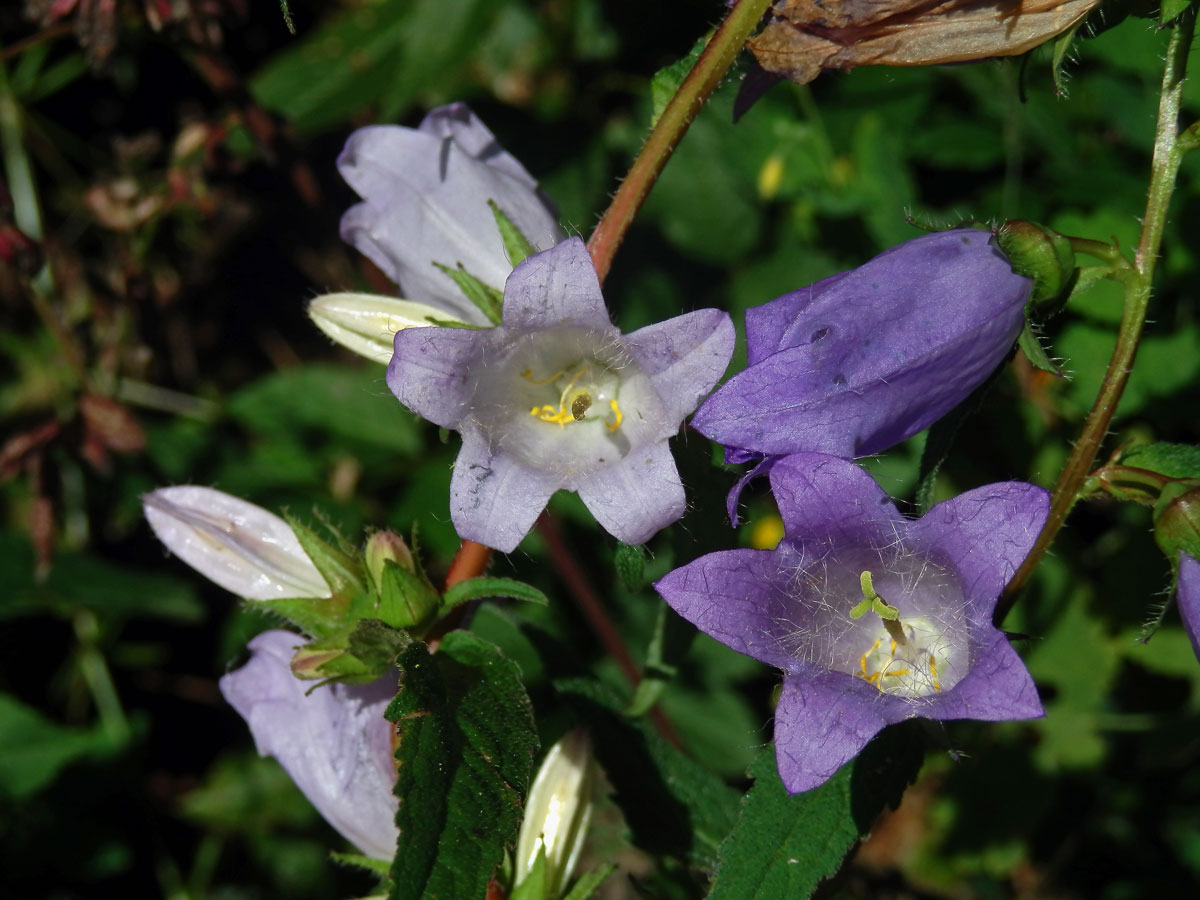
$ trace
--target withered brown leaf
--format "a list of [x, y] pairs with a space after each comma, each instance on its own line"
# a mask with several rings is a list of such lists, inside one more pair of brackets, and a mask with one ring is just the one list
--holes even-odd
[[786, 0], [773, 6], [773, 21], [747, 44], [764, 70], [802, 84], [810, 82], [825, 69], [845, 70], [862, 65], [915, 66], [968, 61], [1024, 53], [1073, 26], [1097, 5], [1100, 0]]

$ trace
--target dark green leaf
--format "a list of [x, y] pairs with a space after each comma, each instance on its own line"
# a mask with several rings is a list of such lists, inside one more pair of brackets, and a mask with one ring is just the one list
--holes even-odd
[[511, 579], [491, 577], [478, 577], [459, 582], [447, 590], [443, 595], [442, 606], [443, 612], [472, 600], [493, 597], [507, 598], [548, 605], [548, 598], [538, 589], [525, 583]]
[[909, 726], [891, 726], [867, 746], [858, 757], [842, 767], [828, 782], [806, 793], [789, 796], [779, 778], [773, 745], [762, 752], [749, 771], [756, 782], [743, 802], [736, 827], [720, 848], [720, 861], [709, 896], [710, 900], [776, 900], [808, 897], [822, 880], [836, 872], [849, 849], [868, 831], [884, 805], [896, 805], [908, 783], [915, 777], [923, 757], [919, 742]]
[[415, 419], [404, 411], [387, 390], [382, 372], [376, 367], [352, 368], [323, 364], [302, 367], [269, 375], [232, 395], [227, 407], [229, 414], [252, 432], [295, 434], [302, 429], [311, 429], [358, 444], [369, 444], [410, 456], [421, 447]]
[[33, 576], [34, 554], [28, 539], [22, 534], [0, 534], [0, 570], [5, 573], [4, 589], [0, 594], [0, 620], [38, 614], [69, 615], [75, 607], [86, 607], [103, 616], [137, 616], [193, 623], [204, 619], [205, 611], [189, 581], [126, 569], [85, 554], [62, 552], [56, 557], [48, 578], [44, 582], [36, 583]]
[[651, 127], [655, 125], [670, 101], [678, 91], [684, 80], [695, 64], [709, 41], [711, 35], [707, 34], [698, 39], [686, 56], [656, 72], [651, 81], [651, 98], [652, 106]]
[[1185, 444], [1158, 442], [1133, 446], [1122, 452], [1119, 461], [1121, 465], [1150, 470], [1171, 478], [1200, 478], [1200, 447]]
[[590, 729], [595, 754], [614, 790], [614, 798], [624, 814], [635, 844], [648, 852], [679, 857], [700, 868], [710, 870], [715, 866], [717, 848], [736, 820], [738, 793], [707, 769], [697, 764], [639, 721], [633, 721], [618, 713], [619, 701], [597, 682], [573, 679], [555, 682], [559, 693], [575, 713], [580, 724]]
[[390, 861], [381, 860], [353, 853], [331, 852], [330, 857], [335, 863], [368, 871], [382, 878], [387, 878], [390, 873]]
[[386, 713], [399, 732], [397, 795], [401, 800], [396, 821], [401, 835], [392, 873], [390, 900], [483, 898], [490, 877], [502, 861], [505, 847], [515, 841], [538, 742], [531, 709], [516, 666], [502, 656], [496, 647], [467, 632], [454, 631], [444, 638], [435, 656], [422, 644], [414, 643], [400, 656], [401, 689]]
[[61, 769], [78, 759], [109, 749], [111, 745], [102, 732], [66, 728], [47, 719], [39, 712], [7, 694], [0, 694], [0, 794], [19, 799], [30, 796], [53, 781]]
[[645, 585], [645, 571], [646, 553], [644, 545], [630, 545], [619, 543], [615, 552], [614, 564], [619, 578], [625, 589], [631, 592], [640, 591]]

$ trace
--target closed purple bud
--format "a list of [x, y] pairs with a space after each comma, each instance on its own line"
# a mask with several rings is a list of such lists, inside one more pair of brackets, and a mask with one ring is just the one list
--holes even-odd
[[830, 277], [746, 312], [748, 367], [725, 384], [697, 412], [691, 424], [706, 436], [725, 445], [731, 461], [812, 451], [850, 458], [876, 454], [924, 429], [964, 400], [1005, 359], [1020, 331], [1032, 281], [1015, 273], [987, 232], [959, 229], [920, 237], [886, 251], [860, 267]]

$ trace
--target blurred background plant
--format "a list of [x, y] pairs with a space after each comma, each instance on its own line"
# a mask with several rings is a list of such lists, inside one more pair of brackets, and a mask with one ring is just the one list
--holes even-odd
[[[371, 880], [327, 861], [336, 840], [273, 761], [257, 759], [245, 727], [217, 693], [216, 680], [269, 622], [165, 556], [141, 518], [140, 494], [162, 484], [203, 483], [357, 536], [365, 526], [420, 529], [427, 566], [444, 574], [457, 545], [446, 504], [455, 450], [390, 397], [380, 368], [333, 347], [304, 316], [305, 301], [328, 290], [393, 291], [389, 281], [338, 238], [338, 217], [354, 200], [333, 162], [351, 129], [377, 121], [413, 124], [433, 105], [465, 99], [558, 204], [567, 233], [588, 235], [699, 33], [722, 15], [721, 3], [605, 3], [600, 0], [299, 0], [293, 38], [275, 5], [215, 0], [29, 0], [0, 7], [0, 350], [2, 526], [0, 533], [0, 896], [328, 897], [366, 893]], [[919, 232], [904, 217], [945, 224], [1021, 216], [1074, 235], [1137, 244], [1165, 38], [1117, 4], [1099, 9], [1072, 42], [1061, 74], [1049, 46], [1027, 58], [923, 69], [862, 68], [774, 88], [734, 127], [732, 78], [694, 124], [617, 257], [605, 294], [623, 331], [709, 305], [734, 314], [844, 268]], [[824, 894], [854, 897], [1184, 897], [1200, 876], [1200, 667], [1176, 622], [1145, 646], [1133, 641], [1169, 576], [1142, 509], [1093, 502], [1080, 510], [1009, 619], [1045, 699], [1049, 717], [1033, 724], [940, 726], [919, 781]], [[520, 663], [547, 745], [570, 724], [551, 682], [581, 676], [617, 695], [628, 691], [621, 665], [597, 639], [562, 573], [581, 566], [638, 660], [664, 652], [677, 671], [660, 698], [685, 753], [738, 788], [768, 733], [764, 712], [775, 675], [669, 618], [643, 586], [678, 563], [731, 544], [708, 443], [692, 432], [675, 452], [696, 509], [653, 543], [643, 571], [594, 534], [574, 496], [552, 500], [553, 521], [493, 571], [529, 579], [558, 601], [548, 606], [480, 607], [471, 627]], [[1099, 385], [1121, 311], [1119, 286], [1105, 280], [1074, 298], [1043, 336], [1072, 377], [1061, 380], [1015, 359], [963, 430], [938, 484], [938, 497], [1013, 476], [1050, 486]], [[1112, 439], [1200, 442], [1200, 164], [1192, 157], [1182, 167], [1146, 336]], [[683, 862], [654, 864], [646, 851], [702, 864], [716, 845], [684, 853], [601, 799], [583, 868], [615, 856], [629, 876], [611, 881], [612, 896], [695, 897], [696, 883]], [[867, 465], [893, 497], [912, 497], [924, 435]], [[771, 531], [771, 502], [751, 493], [744, 545]], [[1200, 117], [1200, 78], [1185, 87], [1185, 121]]]

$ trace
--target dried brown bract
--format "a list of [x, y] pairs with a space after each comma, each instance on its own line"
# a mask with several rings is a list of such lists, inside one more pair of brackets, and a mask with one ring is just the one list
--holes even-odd
[[827, 69], [847, 70], [860, 65], [916, 66], [969, 61], [1024, 53], [1077, 24], [1100, 0], [786, 0], [773, 6], [771, 21], [762, 32], [747, 43], [765, 71], [805, 84]]

